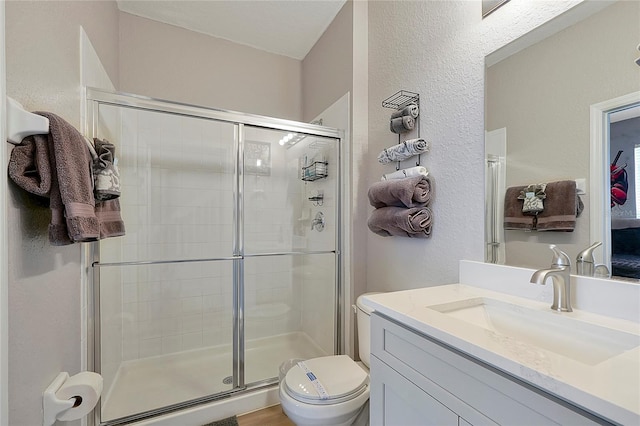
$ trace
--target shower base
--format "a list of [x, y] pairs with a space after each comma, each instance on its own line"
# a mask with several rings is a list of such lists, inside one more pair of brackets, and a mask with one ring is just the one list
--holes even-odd
[[[101, 421], [106, 422], [139, 413], [231, 390], [233, 386], [222, 381], [232, 374], [232, 355], [228, 344], [223, 347], [213, 347], [124, 362], [120, 365], [113, 384], [103, 401]], [[305, 333], [296, 332], [245, 342], [245, 384], [278, 377], [280, 363], [290, 358], [310, 358], [327, 355]]]

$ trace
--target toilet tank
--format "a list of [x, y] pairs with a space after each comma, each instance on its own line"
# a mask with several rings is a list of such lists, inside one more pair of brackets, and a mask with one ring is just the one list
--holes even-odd
[[357, 327], [359, 344], [358, 347], [360, 360], [368, 367], [370, 367], [370, 316], [374, 309], [364, 304], [362, 300], [363, 297], [368, 295], [379, 294], [377, 293], [366, 293], [359, 296], [356, 301], [357, 321]]

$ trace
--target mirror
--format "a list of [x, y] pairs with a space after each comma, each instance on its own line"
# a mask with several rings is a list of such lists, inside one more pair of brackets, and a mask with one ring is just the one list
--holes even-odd
[[[534, 268], [547, 267], [552, 259], [548, 244], [556, 244], [575, 261], [577, 254], [596, 241], [603, 241], [605, 247], [611, 247], [611, 223], [599, 224], [591, 221], [611, 220], [610, 187], [608, 182], [593, 194], [594, 183], [604, 177], [609, 178], [610, 166], [616, 154], [610, 157], [607, 137], [601, 140], [600, 157], [591, 153], [592, 106], [640, 91], [640, 67], [635, 63], [640, 27], [640, 2], [619, 1], [614, 3], [584, 2], [522, 38], [538, 41], [521, 50], [521, 39], [487, 56], [485, 109], [486, 149], [486, 219], [485, 223], [486, 261], [510, 265]], [[553, 182], [575, 179], [584, 192], [580, 196], [585, 208], [576, 220], [572, 232], [547, 232], [504, 229], [504, 196], [507, 188], [523, 185]], [[594, 251], [596, 263], [602, 263], [605, 258], [602, 247]], [[628, 109], [630, 105], [603, 111], [606, 122], [614, 110]], [[587, 10], [588, 3], [600, 3], [597, 10]], [[592, 161], [600, 172], [592, 177]], [[600, 218], [594, 218], [593, 210], [603, 212]], [[634, 168], [626, 158], [627, 172]], [[604, 133], [609, 134], [608, 126]]]
[[482, 17], [484, 18], [509, 1], [510, 0], [482, 0]]

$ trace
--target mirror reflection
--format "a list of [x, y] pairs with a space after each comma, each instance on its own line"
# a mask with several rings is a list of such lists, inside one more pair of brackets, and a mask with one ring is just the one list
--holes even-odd
[[[486, 146], [486, 261], [510, 265], [537, 268], [550, 263], [548, 244], [556, 244], [575, 260], [577, 255], [598, 240], [604, 243], [594, 251], [595, 264], [606, 263], [607, 269], [611, 270], [611, 246], [624, 246], [630, 261], [638, 261], [636, 271], [640, 270], [640, 252], [630, 241], [639, 241], [638, 236], [618, 235], [613, 239], [611, 234], [631, 234], [636, 231], [616, 232], [618, 225], [610, 220], [620, 215], [630, 218], [624, 229], [640, 227], [635, 195], [637, 162], [632, 154], [640, 142], [637, 136], [640, 119], [623, 120], [624, 128], [614, 122], [604, 134], [612, 136], [612, 142], [605, 136], [597, 153], [590, 152], [591, 130], [591, 106], [640, 91], [640, 67], [635, 63], [640, 27], [640, 2], [619, 1], [609, 5], [581, 19], [563, 16], [536, 30], [538, 42], [498, 61], [505, 53], [499, 51], [487, 57], [485, 110]], [[575, 184], [580, 200], [565, 195], [556, 198], [544, 187], [525, 188], [531, 185], [562, 183]], [[612, 182], [593, 193], [594, 182], [622, 166], [617, 175], [626, 176], [626, 183]], [[570, 226], [557, 226], [553, 229], [538, 229], [537, 223], [551, 220], [561, 216]], [[610, 205], [612, 188], [625, 189], [625, 204]], [[511, 217], [508, 208], [519, 208], [516, 222], [528, 225], [505, 226], [505, 216]], [[631, 103], [606, 112], [607, 126], [611, 121], [612, 112], [633, 109]], [[504, 197], [513, 188], [524, 189], [520, 200]], [[532, 201], [541, 202], [541, 210], [524, 212], [525, 200], [529, 206]], [[626, 279], [639, 277], [614, 268], [614, 276]], [[613, 138], [620, 132], [628, 139], [622, 149]], [[551, 34], [551, 30], [572, 19], [575, 23]], [[585, 13], [578, 6], [564, 15]], [[592, 221], [606, 221], [605, 225], [596, 226]], [[613, 165], [619, 150], [624, 151]], [[597, 167], [598, 173], [591, 173], [591, 167]], [[580, 213], [580, 201], [584, 207]]]
[[640, 279], [640, 103], [632, 107], [610, 114], [609, 139], [610, 174], [611, 236], [611, 268], [613, 276]]
[[487, 16], [503, 5], [505, 3], [509, 1], [510, 0], [483, 0], [482, 3], [482, 14], [483, 18]]

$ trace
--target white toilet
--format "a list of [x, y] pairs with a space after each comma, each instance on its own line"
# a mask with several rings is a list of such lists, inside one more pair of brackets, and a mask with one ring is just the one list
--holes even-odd
[[298, 426], [346, 426], [354, 424], [354, 422], [368, 424], [368, 414], [362, 411], [368, 410], [369, 390], [370, 338], [370, 315], [373, 310], [363, 304], [362, 295], [356, 300], [357, 312], [357, 324], [359, 340], [359, 352], [362, 363], [357, 363], [346, 355], [328, 356], [311, 359], [299, 363], [291, 368], [280, 383], [279, 393], [281, 405], [286, 415]]

